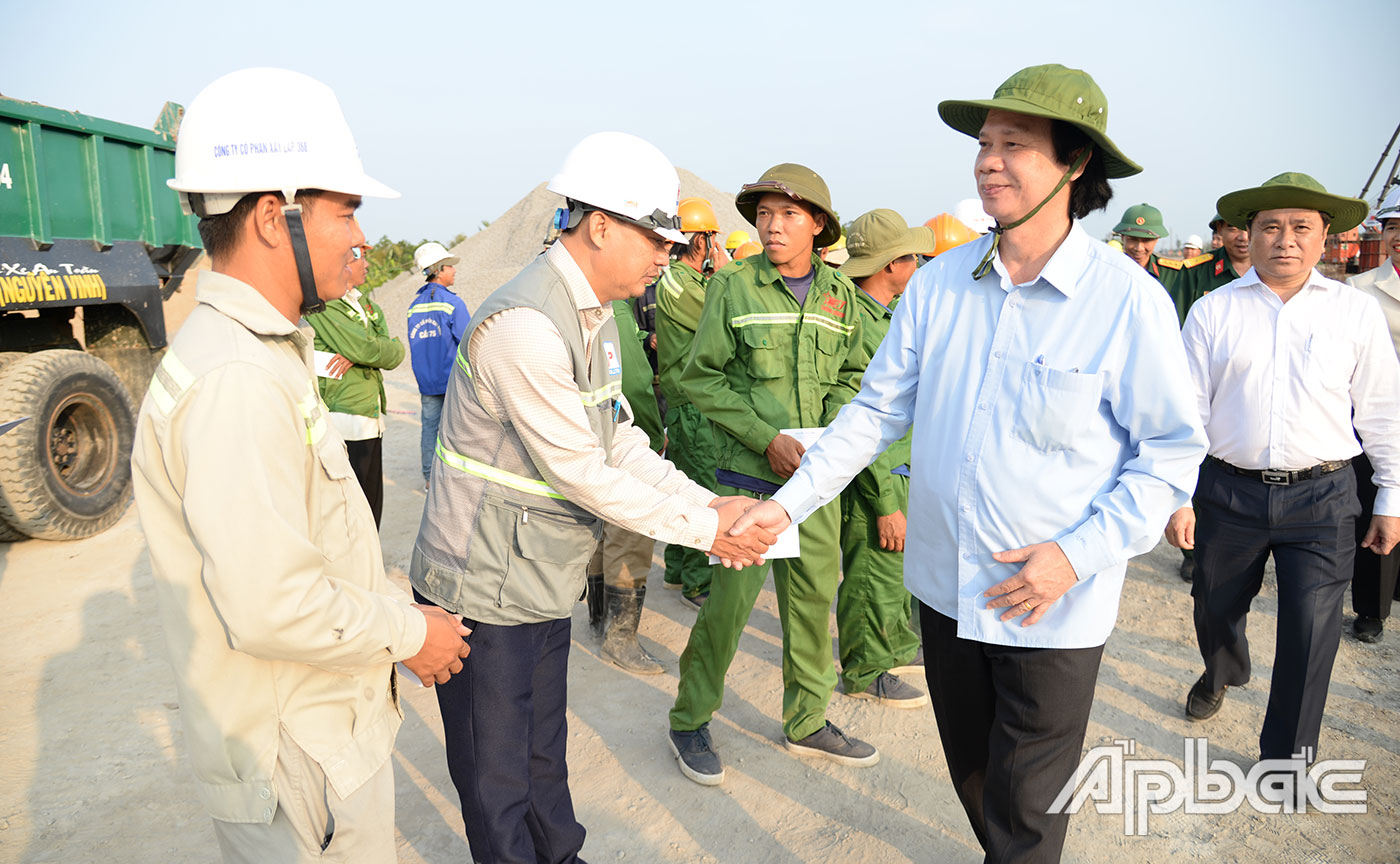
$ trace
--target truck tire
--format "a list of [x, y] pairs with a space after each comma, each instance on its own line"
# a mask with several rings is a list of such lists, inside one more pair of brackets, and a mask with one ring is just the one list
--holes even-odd
[[33, 537], [52, 540], [80, 539], [106, 530], [122, 516], [132, 497], [130, 457], [134, 435], [135, 410], [123, 384], [112, 369], [96, 358], [75, 349], [38, 352], [8, 364], [0, 372], [0, 417], [31, 417], [30, 421], [0, 438], [0, 518], [13, 529]]
[[[7, 543], [27, 539], [27, 536], [14, 528], [0, 515], [0, 543]], [[13, 361], [27, 356], [25, 352], [11, 352], [0, 352], [0, 370]], [[0, 417], [0, 422], [13, 418]], [[17, 433], [18, 429], [12, 431]]]

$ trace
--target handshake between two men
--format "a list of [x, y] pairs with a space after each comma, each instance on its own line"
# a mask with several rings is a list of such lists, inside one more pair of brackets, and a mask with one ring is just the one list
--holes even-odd
[[764, 564], [763, 556], [776, 541], [778, 535], [792, 523], [784, 507], [772, 501], [761, 501], [741, 496], [722, 496], [715, 499], [708, 505], [719, 512], [719, 523], [716, 537], [710, 553], [718, 558], [724, 567], [741, 570], [746, 566]]

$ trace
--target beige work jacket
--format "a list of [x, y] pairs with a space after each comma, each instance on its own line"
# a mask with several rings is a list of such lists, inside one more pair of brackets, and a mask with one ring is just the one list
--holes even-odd
[[200, 273], [196, 305], [159, 365], [139, 413], [132, 462], [136, 502], [149, 548], [165, 640], [176, 679], [186, 743], [204, 804], [214, 818], [232, 822], [271, 822], [279, 793], [272, 781], [281, 727], [316, 761], [339, 796], [347, 797], [385, 763], [401, 720], [392, 663], [417, 654], [426, 638], [426, 621], [406, 594], [386, 580], [373, 516], [352, 471], [344, 444], [328, 423], [312, 369], [310, 332], [299, 330], [249, 285], [220, 273]]

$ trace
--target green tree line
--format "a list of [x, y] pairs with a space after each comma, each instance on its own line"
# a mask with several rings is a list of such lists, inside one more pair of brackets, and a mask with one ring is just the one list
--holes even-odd
[[[369, 251], [367, 257], [369, 264], [367, 280], [361, 291], [368, 292], [392, 279], [401, 273], [413, 268], [413, 251], [428, 240], [413, 242], [402, 240], [391, 240], [386, 236], [382, 236]], [[458, 234], [444, 245], [451, 250], [466, 238], [466, 234]]]

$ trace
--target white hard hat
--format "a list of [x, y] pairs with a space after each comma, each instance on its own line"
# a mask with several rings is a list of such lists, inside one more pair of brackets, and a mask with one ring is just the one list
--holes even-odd
[[686, 242], [677, 213], [680, 185], [678, 175], [673, 165], [659, 149], [643, 139], [622, 132], [599, 132], [586, 137], [569, 152], [557, 174], [549, 182], [547, 189], [573, 201], [615, 214], [651, 230], [665, 239], [678, 243]]
[[970, 198], [959, 201], [955, 206], [952, 213], [953, 217], [979, 234], [987, 234], [995, 224], [995, 220], [986, 214], [979, 198]]
[[1378, 222], [1382, 222], [1387, 219], [1393, 219], [1400, 218], [1400, 185], [1397, 185], [1387, 194], [1377, 210], [1374, 218]]
[[[247, 193], [269, 191], [281, 192], [289, 204], [298, 190], [321, 190], [368, 197], [397, 198], [400, 194], [365, 174], [355, 142], [334, 92], [324, 84], [301, 73], [275, 68], [252, 68], [229, 73], [206, 86], [191, 103], [181, 123], [175, 157], [175, 177], [166, 184], [179, 192], [184, 210], [208, 217], [228, 212]], [[199, 193], [196, 210], [190, 208], [189, 193]]]
[[1201, 250], [1203, 241], [1201, 235], [1191, 234], [1186, 240], [1183, 245], [1185, 247], [1193, 247]]
[[461, 259], [457, 256], [452, 256], [442, 244], [435, 242], [427, 242], [418, 247], [414, 253], [415, 269], [424, 275], [428, 275], [429, 271], [436, 268], [440, 265], [449, 266], [455, 266]]

